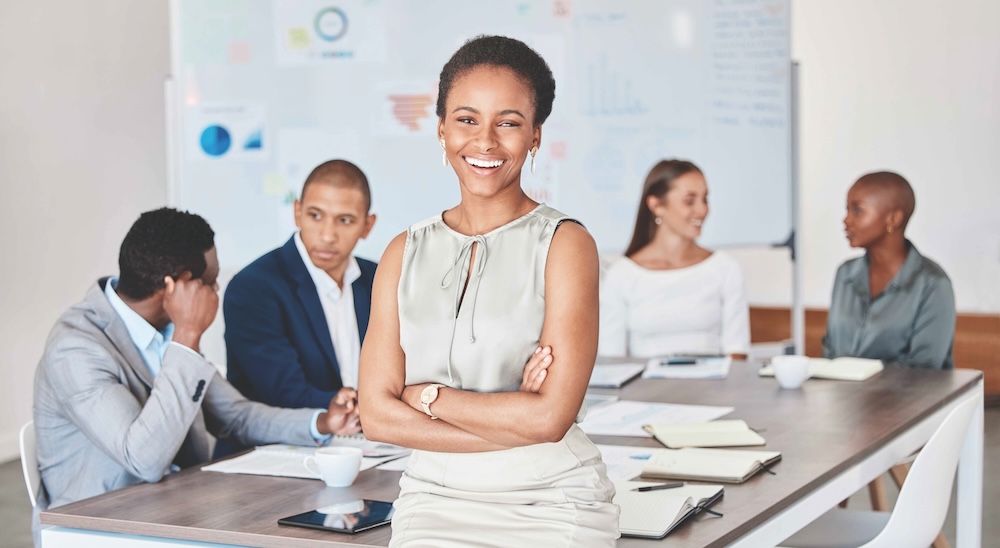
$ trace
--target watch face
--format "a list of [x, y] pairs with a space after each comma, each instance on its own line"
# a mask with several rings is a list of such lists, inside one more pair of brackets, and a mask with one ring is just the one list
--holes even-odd
[[427, 387], [422, 391], [421, 398], [421, 402], [427, 404], [431, 403], [437, 398], [438, 387], [433, 385]]

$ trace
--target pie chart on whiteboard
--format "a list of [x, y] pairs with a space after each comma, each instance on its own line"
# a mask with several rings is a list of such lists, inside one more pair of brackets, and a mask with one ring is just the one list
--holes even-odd
[[213, 157], [217, 157], [221, 156], [227, 152], [231, 145], [231, 137], [229, 131], [224, 127], [220, 125], [210, 125], [203, 130], [200, 136], [200, 145], [203, 151], [208, 155]]

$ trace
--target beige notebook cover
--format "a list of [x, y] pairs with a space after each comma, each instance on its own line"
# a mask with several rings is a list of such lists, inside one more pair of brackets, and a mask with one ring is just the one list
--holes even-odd
[[[810, 358], [810, 377], [837, 380], [864, 381], [883, 370], [884, 366], [880, 360], [849, 357], [840, 357], [835, 359], [817, 358]], [[759, 376], [774, 376], [771, 364], [759, 369]]]
[[664, 445], [669, 448], [674, 449], [685, 447], [722, 447], [755, 446], [765, 445], [765, 439], [752, 429], [742, 420], [718, 420], [709, 422], [686, 424], [659, 424], [645, 425], [644, 429]]
[[663, 449], [654, 451], [643, 465], [642, 477], [651, 477], [727, 483], [742, 483], [767, 466], [779, 460], [782, 455], [777, 451], [741, 450], [685, 447], [681, 449]]
[[723, 485], [687, 485], [679, 488], [642, 492], [632, 491], [637, 487], [657, 485], [659, 483], [628, 481], [614, 481], [616, 493], [612, 501], [620, 507], [620, 532], [624, 536], [661, 539], [676, 528], [686, 519], [696, 514], [696, 507], [710, 505], [723, 495]]

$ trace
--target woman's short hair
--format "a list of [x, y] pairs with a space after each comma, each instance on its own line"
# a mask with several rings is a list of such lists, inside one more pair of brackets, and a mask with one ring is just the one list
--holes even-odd
[[509, 37], [488, 35], [480, 35], [469, 40], [457, 50], [444, 66], [440, 74], [436, 113], [440, 119], [445, 117], [445, 102], [452, 86], [456, 80], [474, 68], [485, 65], [510, 69], [527, 84], [533, 91], [534, 118], [532, 122], [535, 127], [543, 124], [551, 112], [555, 94], [555, 82], [550, 68], [541, 56], [523, 42]]

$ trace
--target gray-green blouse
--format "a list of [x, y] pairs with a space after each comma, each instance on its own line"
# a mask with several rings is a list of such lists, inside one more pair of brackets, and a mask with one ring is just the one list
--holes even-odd
[[870, 299], [868, 255], [847, 261], [840, 266], [836, 276], [823, 344], [824, 357], [832, 358], [846, 356], [880, 359], [890, 365], [915, 368], [938, 369], [953, 369], [953, 346], [956, 318], [954, 295], [950, 280], [942, 268], [924, 256], [907, 240], [908, 253], [905, 262], [880, 295]]

